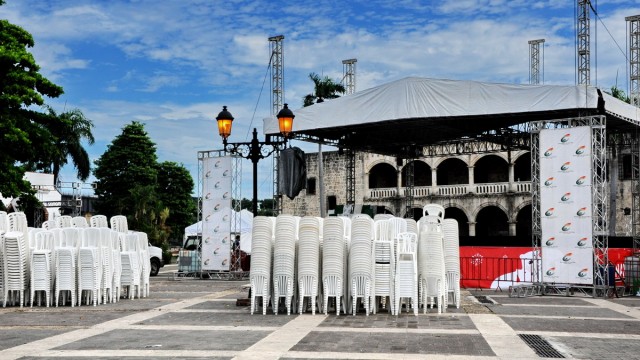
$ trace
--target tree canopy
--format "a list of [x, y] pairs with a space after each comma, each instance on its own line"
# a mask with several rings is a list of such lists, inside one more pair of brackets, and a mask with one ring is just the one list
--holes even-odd
[[[63, 89], [46, 78], [39, 72], [40, 68], [28, 48], [34, 47], [34, 40], [30, 33], [6, 20], [0, 20], [0, 170], [0, 192], [6, 197], [16, 197], [31, 190], [29, 185], [23, 178], [25, 170], [29, 164], [45, 162], [50, 159], [50, 151], [53, 138], [50, 128], [55, 126], [61, 120], [33, 110], [34, 105], [44, 105], [44, 97], [55, 98], [63, 94]], [[5, 1], [0, 1], [1, 6]]]
[[166, 221], [166, 226], [171, 229], [169, 238], [175, 240], [180, 240], [185, 228], [195, 222], [195, 216], [197, 208], [191, 195], [194, 189], [194, 182], [188, 170], [180, 164], [173, 162], [166, 161], [158, 164], [158, 179], [157, 190], [158, 198], [164, 208], [169, 209], [169, 215]]
[[309, 106], [315, 103], [320, 103], [324, 101], [324, 99], [330, 99], [337, 98], [346, 91], [343, 85], [338, 82], [335, 82], [330, 78], [328, 76], [322, 77], [315, 73], [310, 73], [309, 78], [314, 82], [314, 93], [306, 95], [303, 99], [303, 107]]

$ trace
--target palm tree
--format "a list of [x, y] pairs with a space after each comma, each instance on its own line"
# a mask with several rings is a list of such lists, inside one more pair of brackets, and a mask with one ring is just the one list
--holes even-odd
[[49, 126], [48, 129], [53, 137], [55, 153], [51, 157], [51, 171], [54, 176], [54, 183], [57, 183], [59, 173], [61, 168], [67, 164], [69, 157], [77, 171], [77, 178], [83, 181], [89, 177], [91, 169], [91, 164], [88, 153], [84, 148], [82, 143], [84, 139], [90, 145], [94, 144], [95, 140], [92, 132], [93, 122], [84, 115], [81, 110], [75, 109], [59, 114], [52, 108], [47, 105], [48, 115], [54, 119], [52, 122], [53, 126]]
[[314, 83], [314, 93], [306, 95], [303, 99], [303, 107], [309, 106], [315, 103], [320, 103], [324, 101], [324, 99], [333, 99], [339, 97], [338, 93], [343, 95], [346, 90], [343, 85], [335, 82], [327, 76], [321, 78], [318, 74], [314, 73], [310, 73], [309, 77]]

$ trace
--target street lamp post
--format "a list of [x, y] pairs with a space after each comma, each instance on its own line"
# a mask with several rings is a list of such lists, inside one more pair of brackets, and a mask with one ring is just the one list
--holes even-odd
[[234, 119], [231, 113], [227, 110], [227, 106], [223, 106], [223, 109], [216, 118], [220, 135], [223, 139], [224, 151], [251, 160], [253, 168], [253, 202], [252, 207], [253, 215], [257, 216], [258, 201], [257, 186], [257, 167], [259, 160], [268, 157], [274, 152], [285, 148], [287, 140], [292, 129], [293, 120], [295, 116], [292, 111], [288, 108], [288, 104], [284, 104], [283, 108], [277, 115], [280, 132], [284, 138], [284, 141], [274, 140], [269, 136], [262, 142], [258, 140], [256, 127], [253, 130], [253, 135], [250, 142], [228, 142], [227, 139], [231, 133], [232, 123]]

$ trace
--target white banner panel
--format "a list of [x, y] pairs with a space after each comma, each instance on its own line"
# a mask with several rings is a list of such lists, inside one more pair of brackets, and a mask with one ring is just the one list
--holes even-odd
[[563, 129], [547, 129], [541, 130], [539, 138], [540, 191], [543, 282], [579, 284], [593, 284], [593, 255], [591, 173], [592, 169], [591, 148], [591, 128], [586, 126]]
[[230, 267], [230, 249], [231, 217], [232, 207], [231, 198], [232, 176], [232, 157], [211, 157], [203, 159], [203, 173], [202, 220], [202, 270], [227, 271]]

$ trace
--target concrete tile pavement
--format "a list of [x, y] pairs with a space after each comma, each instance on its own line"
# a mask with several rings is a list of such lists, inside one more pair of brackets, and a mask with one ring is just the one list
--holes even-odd
[[[236, 307], [235, 299], [248, 296], [241, 286], [247, 282], [200, 280], [175, 281], [165, 277], [152, 278], [150, 297], [97, 306], [46, 308], [0, 308], [0, 359], [86, 358], [103, 359], [121, 359], [147, 357], [169, 359], [201, 358], [228, 359], [463, 359], [490, 359], [539, 358], [538, 354], [522, 339], [522, 335], [537, 335], [552, 349], [568, 358], [589, 359], [640, 358], [640, 298], [605, 299], [545, 296], [529, 298], [509, 298], [506, 293], [490, 291], [466, 291], [462, 309], [449, 308], [448, 313], [440, 314], [434, 309], [417, 317], [405, 312], [396, 317], [383, 312], [375, 315], [291, 315], [250, 315], [247, 306]], [[473, 295], [486, 296], [495, 303], [480, 304]]]

